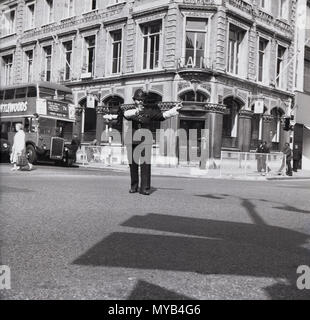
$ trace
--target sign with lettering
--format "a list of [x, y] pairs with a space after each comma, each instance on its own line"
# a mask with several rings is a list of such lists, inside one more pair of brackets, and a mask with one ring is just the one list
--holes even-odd
[[254, 113], [257, 114], [263, 114], [264, 112], [264, 100], [259, 100], [255, 101], [254, 109]]
[[25, 102], [20, 102], [4, 103], [0, 104], [0, 112], [1, 114], [6, 113], [17, 113], [26, 112], [28, 108], [28, 104], [26, 100]]
[[87, 108], [95, 109], [95, 97], [92, 95], [88, 95], [87, 98]]
[[68, 104], [61, 102], [48, 100], [47, 103], [47, 115], [48, 115], [61, 118], [68, 118], [69, 116], [69, 111]]

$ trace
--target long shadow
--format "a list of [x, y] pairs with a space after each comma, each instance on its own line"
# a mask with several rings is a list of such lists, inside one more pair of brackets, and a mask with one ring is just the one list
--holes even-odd
[[149, 283], [145, 281], [139, 280], [137, 284], [127, 299], [128, 300], [193, 300], [192, 298], [182, 295], [179, 294], [173, 291], [168, 290], [159, 286]]
[[299, 209], [295, 207], [287, 205], [283, 205], [285, 206], [273, 207], [271, 208], [276, 209], [290, 212], [306, 214], [310, 214], [310, 211], [309, 210], [305, 210]]
[[256, 225], [241, 223], [188, 218], [155, 214], [150, 214], [146, 216], [134, 216], [126, 222], [122, 226], [160, 231], [173, 232], [181, 235], [160, 235], [128, 233], [114, 233], [104, 239], [74, 261], [73, 264], [84, 265], [144, 269], [168, 270], [173, 271], [194, 272], [202, 274], [219, 274], [281, 279], [287, 280], [288, 284], [277, 283], [266, 290], [272, 299], [285, 299], [310, 298], [305, 292], [297, 290], [296, 285], [297, 276], [296, 271], [299, 265], [309, 264], [310, 251], [301, 246], [309, 240], [310, 236], [306, 234], [282, 228], [263, 225]]
[[[272, 207], [270, 208], [280, 210], [282, 211], [286, 211], [305, 214], [310, 214], [310, 211], [308, 210], [299, 209], [299, 208], [289, 205], [284, 204], [276, 201], [271, 201], [263, 199], [249, 199], [251, 198], [246, 199], [239, 197], [230, 195], [222, 194], [217, 195], [211, 194], [207, 194], [205, 195], [194, 195], [197, 197], [205, 198], [215, 200], [222, 200], [229, 197], [235, 198], [242, 201], [242, 205], [247, 209], [249, 213], [252, 212], [253, 214], [253, 209], [256, 207], [250, 202], [253, 201], [258, 201], [266, 203], [274, 204], [280, 206]], [[249, 208], [252, 207], [252, 209]]]

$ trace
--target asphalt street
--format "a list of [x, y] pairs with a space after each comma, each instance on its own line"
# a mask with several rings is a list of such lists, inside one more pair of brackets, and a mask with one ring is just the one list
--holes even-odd
[[108, 170], [92, 171], [86, 169], [39, 166], [33, 172], [11, 172], [8, 165], [2, 164], [0, 168], [1, 199], [0, 232], [1, 250], [0, 265], [8, 265], [11, 269], [11, 290], [0, 290], [3, 299], [256, 299], [287, 299], [310, 298], [310, 291], [297, 290], [297, 266], [310, 264], [310, 181], [234, 181], [184, 178], [152, 177], [153, 193], [148, 197], [139, 194], [129, 195], [129, 175]]

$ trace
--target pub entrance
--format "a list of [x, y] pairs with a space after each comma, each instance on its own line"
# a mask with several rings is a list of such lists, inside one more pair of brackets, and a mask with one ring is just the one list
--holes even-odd
[[180, 125], [179, 127], [184, 134], [180, 134], [179, 139], [179, 163], [186, 164], [184, 163], [191, 164], [195, 164], [199, 163], [199, 158], [201, 154], [201, 147], [200, 149], [201, 144], [202, 130], [205, 129], [205, 119], [180, 119]]

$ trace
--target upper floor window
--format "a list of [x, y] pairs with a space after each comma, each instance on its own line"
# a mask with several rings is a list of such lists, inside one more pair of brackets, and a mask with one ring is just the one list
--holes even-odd
[[86, 0], [85, 3], [86, 7], [85, 10], [86, 12], [94, 10], [98, 9], [97, 8], [97, 0]]
[[245, 73], [241, 66], [241, 65], [245, 65], [246, 53], [247, 55], [246, 48], [247, 48], [246, 43], [245, 35], [247, 34], [245, 30], [233, 25], [230, 25], [229, 32], [228, 50], [227, 65], [227, 71], [233, 74], [239, 75], [243, 75]]
[[157, 22], [145, 25], [142, 26], [143, 44], [143, 69], [154, 69], [159, 67], [160, 51], [161, 28], [161, 22]]
[[44, 78], [45, 81], [51, 81], [52, 62], [52, 46], [50, 45], [43, 48], [44, 52], [45, 63]]
[[289, 0], [280, 0], [279, 9], [279, 17], [283, 19], [288, 20], [289, 16]]
[[258, 80], [259, 82], [268, 83], [268, 77], [269, 73], [268, 68], [268, 51], [269, 41], [265, 39], [260, 37], [259, 39], [258, 50]]
[[280, 88], [284, 88], [286, 86], [284, 85], [285, 79], [285, 62], [286, 48], [280, 45], [278, 45], [277, 52], [276, 71], [276, 86]]
[[207, 30], [207, 19], [187, 19], [186, 24], [186, 40], [185, 65], [189, 67], [203, 68], [206, 64], [206, 52]]
[[16, 28], [15, 9], [11, 10], [9, 10], [3, 13], [1, 27], [2, 31], [2, 35], [4, 36], [15, 33], [16, 29]]
[[26, 29], [31, 29], [35, 27], [35, 3], [28, 3], [26, 7]]
[[68, 41], [68, 42], [63, 43], [64, 51], [65, 64], [64, 71], [64, 78], [65, 80], [69, 80], [71, 79], [72, 61], [72, 41]]
[[53, 0], [46, 0], [47, 16], [47, 23], [52, 23], [54, 20], [54, 4]]
[[67, 17], [71, 17], [75, 15], [75, 13], [74, 0], [66, 0], [65, 5], [66, 9], [66, 13]]
[[115, 31], [111, 32], [112, 46], [112, 72], [113, 74], [122, 72], [121, 71], [122, 53], [122, 31], [121, 30]]
[[271, 0], [260, 0], [260, 6], [261, 8], [267, 10], [265, 11], [270, 11], [271, 9]]
[[29, 50], [25, 52], [26, 62], [26, 76], [27, 82], [31, 82], [33, 79], [33, 50]]
[[86, 67], [85, 65], [86, 72], [91, 73], [92, 75], [94, 74], [95, 64], [95, 53], [96, 43], [96, 39], [95, 35], [93, 36], [85, 37], [86, 47]]
[[13, 54], [11, 54], [2, 57], [2, 61], [3, 73], [2, 71], [3, 77], [3, 85], [9, 85], [13, 83]]

